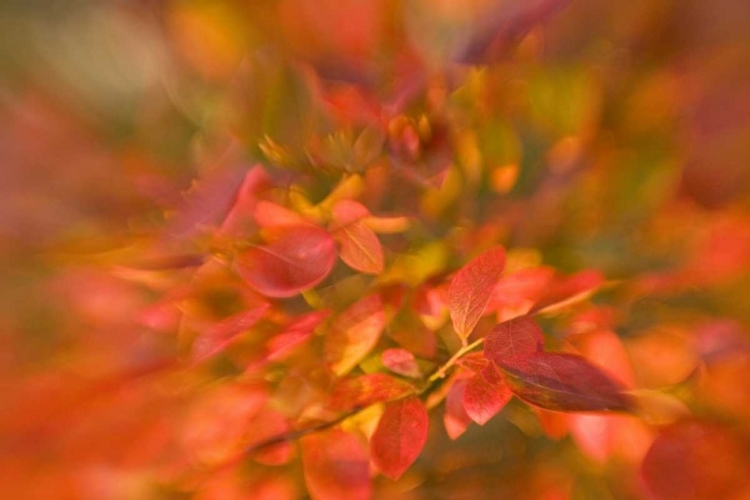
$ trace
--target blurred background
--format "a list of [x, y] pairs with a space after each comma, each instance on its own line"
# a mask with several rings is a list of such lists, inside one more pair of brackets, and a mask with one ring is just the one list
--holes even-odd
[[[207, 374], [142, 381], [179, 351], [177, 291], [192, 272], [184, 262], [215, 250], [208, 228], [219, 225], [228, 197], [251, 166], [262, 163], [275, 183], [300, 185], [312, 200], [321, 199], [343, 174], [361, 173], [368, 187], [364, 201], [371, 211], [419, 219], [419, 229], [384, 243], [393, 257], [441, 241], [445, 271], [455, 268], [472, 249], [495, 241], [517, 250], [516, 261], [538, 261], [566, 272], [595, 268], [622, 287], [604, 292], [595, 305], [616, 310], [617, 319], [604, 321], [626, 349], [637, 388], [658, 390], [692, 417], [663, 435], [659, 428], [677, 419], [617, 431], [596, 423], [565, 423], [559, 436], [522, 405], [512, 405], [484, 428], [475, 427], [453, 443], [442, 430], [438, 413], [423, 457], [399, 484], [377, 479], [377, 498], [639, 498], [747, 498], [750, 336], [750, 79], [750, 3], [740, 0], [638, 0], [630, 2], [543, 0], [232, 0], [42, 1], [4, 0], [0, 5], [0, 394], [0, 493], [16, 498], [305, 498], [299, 468], [250, 470], [244, 483], [201, 488], [171, 431], [192, 397], [176, 389], [207, 379]], [[672, 463], [680, 445], [717, 466], [696, 480], [701, 462]], [[643, 458], [657, 434], [669, 446], [644, 469]], [[607, 439], [568, 430], [576, 426], [596, 425]], [[629, 450], [623, 433], [643, 445]], [[565, 318], [555, 328], [566, 332]]]

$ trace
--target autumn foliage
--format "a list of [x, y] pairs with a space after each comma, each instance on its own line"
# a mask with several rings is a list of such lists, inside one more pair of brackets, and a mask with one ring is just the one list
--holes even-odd
[[138, 2], [73, 2], [65, 9], [12, 2], [0, 7], [0, 46], [0, 63], [7, 73], [0, 82], [0, 148], [4, 153], [0, 206], [1, 299], [0, 498], [393, 499], [450, 498], [551, 498], [744, 499], [750, 497], [750, 187], [749, 10], [742, 1], [625, 3], [530, 0], [395, 1], [389, 0], [145, 0]]

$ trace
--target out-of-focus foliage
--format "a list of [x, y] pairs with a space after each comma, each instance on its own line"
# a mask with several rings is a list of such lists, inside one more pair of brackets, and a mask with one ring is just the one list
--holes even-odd
[[45, 1], [4, 0], [0, 13], [0, 498], [241, 498], [266, 499], [323, 498], [748, 498], [750, 489], [750, 80], [750, 3], [740, 0], [607, 2], [600, 0], [229, 0]]

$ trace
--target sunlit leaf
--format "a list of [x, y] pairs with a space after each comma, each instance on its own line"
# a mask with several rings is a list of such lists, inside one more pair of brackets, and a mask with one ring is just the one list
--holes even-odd
[[387, 405], [385, 410], [371, 440], [371, 453], [374, 463], [382, 473], [391, 479], [396, 480], [416, 461], [426, 442], [428, 431], [428, 416], [424, 405], [418, 397], [410, 397]]
[[498, 365], [501, 369], [510, 389], [520, 398], [529, 403], [546, 409], [560, 411], [604, 411], [627, 410], [631, 408], [631, 403], [622, 386], [583, 358], [572, 354], [540, 352], [510, 359]]
[[385, 326], [385, 316], [382, 305], [382, 301], [378, 295], [371, 295], [357, 302], [345, 310], [334, 320], [326, 337], [325, 351], [326, 357], [333, 371], [338, 375], [344, 375], [357, 365], [372, 349], [376, 344]]
[[369, 456], [366, 447], [355, 436], [338, 429], [332, 429], [324, 432], [311, 434], [302, 438], [300, 442], [305, 483], [312, 497], [317, 500], [366, 500], [370, 498]]
[[504, 267], [505, 257], [505, 249], [498, 247], [485, 252], [461, 268], [452, 281], [449, 290], [449, 307], [454, 329], [461, 339], [465, 339], [469, 336], [484, 312], [493, 291], [499, 280]]
[[254, 288], [264, 295], [271, 297], [291, 297], [320, 283], [331, 271], [335, 262], [336, 254], [334, 240], [325, 230], [311, 226], [293, 226], [279, 231], [267, 245], [253, 247], [237, 257], [237, 267], [242, 277]]
[[360, 203], [350, 200], [343, 200], [334, 205], [330, 230], [340, 246], [340, 257], [348, 265], [354, 269], [369, 274], [378, 274], [383, 270], [384, 260], [382, 247], [376, 235], [364, 222], [365, 218], [369, 216], [369, 211]]

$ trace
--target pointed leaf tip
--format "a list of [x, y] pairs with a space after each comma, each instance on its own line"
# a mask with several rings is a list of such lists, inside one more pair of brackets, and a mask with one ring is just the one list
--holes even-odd
[[464, 341], [469, 336], [483, 314], [491, 297], [492, 292], [499, 280], [505, 265], [505, 250], [501, 247], [497, 247], [483, 253], [461, 268], [451, 282], [449, 289], [449, 309], [454, 328], [459, 337]]
[[538, 352], [530, 355], [507, 360], [502, 364], [498, 364], [508, 385], [515, 395], [530, 404], [546, 409], [565, 412], [588, 411], [626, 411], [632, 408], [632, 404], [623, 387], [581, 356], [571, 354]]

